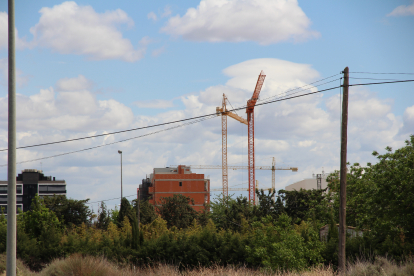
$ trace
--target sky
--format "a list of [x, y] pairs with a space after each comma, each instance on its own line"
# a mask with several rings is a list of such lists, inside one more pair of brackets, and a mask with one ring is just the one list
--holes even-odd
[[[259, 73], [263, 70], [266, 76], [259, 102], [290, 95], [289, 90], [307, 85], [305, 90], [295, 90], [300, 94], [340, 86], [341, 73], [348, 65], [350, 73], [350, 84], [395, 80], [414, 79], [414, 1], [401, 0], [387, 1], [208, 0], [200, 1], [38, 1], [15, 1], [17, 108], [17, 146], [25, 146], [148, 126], [213, 113], [225, 94], [233, 107], [242, 107], [252, 95]], [[90, 199], [92, 208], [97, 209], [99, 201], [120, 197], [120, 156], [117, 150], [123, 150], [123, 195], [132, 200], [139, 183], [156, 168], [174, 165], [221, 165], [221, 118], [217, 116], [191, 125], [174, 124], [77, 141], [17, 150], [17, 172], [26, 169], [42, 169], [44, 173], [66, 181], [68, 197], [76, 199]], [[340, 139], [340, 88], [308, 96], [257, 106], [255, 110], [255, 142], [256, 164], [270, 166], [274, 156], [278, 167], [298, 167], [298, 172], [276, 171], [276, 190], [300, 180], [312, 177], [312, 173], [330, 172], [339, 169]], [[348, 160], [351, 164], [375, 162], [372, 151], [385, 152], [384, 147], [400, 148], [414, 131], [414, 83], [403, 83], [350, 87], [348, 137]], [[0, 1], [0, 149], [7, 149], [7, 55], [7, 1]], [[228, 118], [228, 165], [247, 165], [247, 126]], [[229, 188], [247, 188], [247, 171], [229, 171]], [[212, 189], [221, 188], [221, 170], [192, 170], [210, 177]], [[259, 188], [271, 188], [271, 171], [256, 171]], [[7, 151], [0, 151], [0, 179], [7, 180]], [[31, 162], [26, 161], [99, 146], [95, 149]], [[119, 199], [105, 201], [110, 209], [119, 203]], [[143, 135], [145, 136], [110, 145], [103, 145]], [[238, 115], [245, 117], [245, 110], [238, 110]], [[410, 73], [406, 74], [374, 74], [370, 73]], [[236, 196], [247, 192], [229, 192]]]

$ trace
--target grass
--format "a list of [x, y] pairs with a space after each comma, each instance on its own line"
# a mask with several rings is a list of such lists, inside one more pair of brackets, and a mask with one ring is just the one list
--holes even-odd
[[399, 265], [394, 262], [382, 257], [378, 257], [373, 263], [362, 261], [357, 261], [348, 265], [348, 271], [347, 275], [352, 276], [383, 276], [387, 275], [392, 276], [414, 276], [414, 259], [407, 260], [404, 264]]
[[[314, 267], [306, 271], [298, 272], [273, 272], [243, 267], [225, 267], [215, 266], [208, 268], [201, 267], [197, 269], [181, 271], [175, 266], [163, 264], [145, 268], [131, 268], [120, 267], [102, 257], [83, 256], [79, 254], [75, 254], [67, 258], [55, 260], [39, 273], [32, 272], [25, 267], [22, 262], [18, 260], [18, 271], [17, 275], [27, 276], [90, 276], [109, 276], [116, 275], [131, 276], [135, 275], [148, 276], [219, 276], [258, 276], [262, 275], [287, 276], [334, 276], [338, 275], [331, 267]], [[378, 258], [372, 263], [359, 260], [348, 264], [347, 276], [410, 276], [414, 275], [414, 259], [407, 260], [405, 263], [399, 265], [385, 258]], [[6, 255], [0, 255], [0, 276], [5, 275]]]

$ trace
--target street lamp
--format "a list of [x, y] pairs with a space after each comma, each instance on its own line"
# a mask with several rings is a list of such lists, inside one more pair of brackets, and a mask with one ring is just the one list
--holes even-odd
[[118, 150], [119, 155], [120, 153], [121, 159], [121, 203], [122, 201], [123, 196], [123, 192], [122, 189], [123, 191], [122, 186], [122, 151]]

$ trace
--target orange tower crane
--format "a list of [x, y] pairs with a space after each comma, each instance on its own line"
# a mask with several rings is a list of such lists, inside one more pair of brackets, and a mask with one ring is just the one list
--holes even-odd
[[238, 121], [247, 125], [249, 125], [248, 124], [247, 120], [241, 117], [234, 113], [227, 110], [226, 103], [228, 100], [225, 94], [223, 92], [223, 95], [222, 108], [218, 107], [216, 107], [216, 111], [217, 115], [221, 115], [222, 121], [221, 119], [222, 129], [222, 181], [223, 195], [224, 197], [228, 196], [228, 176], [227, 155], [227, 116], [228, 116]]
[[249, 188], [249, 201], [255, 204], [255, 163], [254, 140], [254, 108], [259, 97], [260, 92], [262, 88], [264, 80], [266, 76], [262, 70], [258, 78], [254, 92], [250, 100], [247, 101], [247, 107], [246, 109], [248, 125], [248, 164], [249, 170], [248, 168]]

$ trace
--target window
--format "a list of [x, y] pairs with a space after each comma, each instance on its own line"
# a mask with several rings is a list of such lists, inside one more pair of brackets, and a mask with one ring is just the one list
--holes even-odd
[[182, 186], [182, 182], [179, 182], [179, 186]]
[[[7, 194], [8, 188], [8, 186], [6, 185], [0, 185], [0, 194]], [[16, 192], [17, 194], [21, 194], [22, 192], [22, 186], [21, 184], [17, 184], [16, 187]]]

